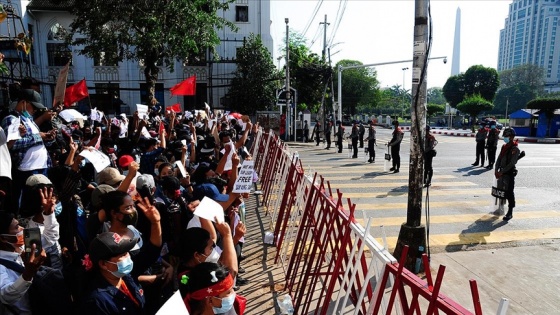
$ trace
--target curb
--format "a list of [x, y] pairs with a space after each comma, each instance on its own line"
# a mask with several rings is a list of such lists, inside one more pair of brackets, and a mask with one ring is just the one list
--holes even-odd
[[[539, 138], [517, 137], [519, 142], [535, 143], [548, 144], [560, 144], [560, 139], [556, 138]], [[432, 128], [431, 133], [436, 134], [449, 136], [470, 137], [475, 137], [476, 133], [466, 132], [439, 131]], [[410, 130], [410, 127], [400, 127], [404, 130]], [[502, 137], [499, 138], [502, 139]]]

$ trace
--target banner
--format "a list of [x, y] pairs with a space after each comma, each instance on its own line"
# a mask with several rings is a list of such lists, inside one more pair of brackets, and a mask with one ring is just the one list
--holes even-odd
[[64, 67], [60, 69], [59, 76], [58, 75], [57, 81], [54, 92], [53, 107], [58, 105], [59, 104], [64, 104], [65, 93], [69, 68], [69, 61]]
[[83, 99], [89, 96], [88, 87], [87, 89], [85, 78], [77, 83], [69, 87], [67, 87], [65, 91], [64, 102], [65, 107], [69, 107], [70, 105]]
[[196, 95], [196, 76], [192, 76], [170, 88], [171, 95]]

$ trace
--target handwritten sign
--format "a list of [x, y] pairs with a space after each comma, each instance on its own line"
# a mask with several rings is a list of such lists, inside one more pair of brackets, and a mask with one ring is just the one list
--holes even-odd
[[87, 149], [82, 151], [79, 155], [84, 157], [91, 163], [92, 163], [97, 173], [101, 172], [105, 168], [110, 165], [110, 160], [108, 156], [99, 151], [95, 149]]
[[174, 294], [172, 295], [158, 311], [155, 315], [165, 315], [169, 314], [182, 315], [188, 315], [190, 314], [187, 309], [183, 300], [180, 294], [179, 290]]
[[138, 117], [141, 119], [145, 119], [149, 116], [147, 114], [148, 110], [148, 106], [147, 105], [137, 104], [136, 105], [138, 113]]
[[247, 161], [246, 159], [243, 163], [239, 171], [238, 176], [234, 184], [233, 191], [235, 193], [247, 193], [251, 190], [253, 183], [254, 161]]

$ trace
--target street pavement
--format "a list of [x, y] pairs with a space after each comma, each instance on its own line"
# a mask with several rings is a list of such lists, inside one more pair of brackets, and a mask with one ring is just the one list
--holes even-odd
[[[517, 204], [511, 222], [502, 221], [502, 216], [492, 212], [490, 190], [493, 177], [493, 171], [471, 165], [474, 161], [475, 142], [473, 138], [436, 135], [438, 155], [434, 159], [434, 173], [433, 184], [429, 191], [429, 200], [424, 199], [423, 204], [429, 204], [429, 247], [431, 255], [431, 266], [434, 274], [440, 264], [447, 267], [441, 292], [460, 303], [468, 309], [473, 310], [469, 284], [470, 278], [478, 282], [482, 307], [485, 314], [495, 314], [501, 298], [507, 298], [510, 304], [507, 314], [560, 314], [560, 302], [557, 297], [560, 287], [560, 274], [557, 262], [560, 254], [560, 146], [535, 143], [520, 143], [520, 149], [526, 151], [527, 156], [518, 163], [519, 174], [516, 178], [516, 190]], [[350, 159], [344, 142], [344, 153], [336, 153], [334, 146], [329, 150], [311, 143], [289, 143], [292, 152], [298, 151], [306, 172], [317, 172], [329, 180], [333, 189], [339, 189], [356, 204], [356, 216], [362, 224], [369, 217], [374, 218], [372, 233], [381, 243], [385, 233], [388, 247], [393, 252], [401, 225], [405, 221], [408, 196], [409, 133], [405, 134], [401, 151], [401, 173], [393, 174], [385, 171], [383, 156], [386, 142], [390, 139], [391, 130], [377, 128], [376, 163], [367, 164], [364, 149], [359, 149], [359, 159]], [[277, 269], [261, 261], [260, 276], [269, 275]], [[281, 272], [275, 276], [270, 276], [268, 286], [282, 285]], [[275, 249], [268, 247], [268, 254]], [[425, 224], [425, 208], [422, 215]]]

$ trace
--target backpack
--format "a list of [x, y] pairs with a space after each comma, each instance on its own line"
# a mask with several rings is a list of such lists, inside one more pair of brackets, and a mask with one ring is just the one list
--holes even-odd
[[[67, 287], [61, 270], [45, 266], [41, 266], [33, 278], [31, 286], [28, 291], [33, 315], [52, 314], [64, 314], [68, 312], [68, 308], [72, 302], [72, 298], [70, 292]], [[0, 264], [20, 274], [24, 272], [24, 267], [15, 262], [2, 259], [0, 259]]]

